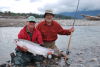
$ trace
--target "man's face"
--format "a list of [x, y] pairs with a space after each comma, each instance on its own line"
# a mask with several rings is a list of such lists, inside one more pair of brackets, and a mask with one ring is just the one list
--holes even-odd
[[30, 21], [32, 22], [28, 21], [27, 24], [28, 27], [30, 28], [34, 28], [35, 26], [35, 22]]
[[46, 14], [45, 19], [47, 22], [51, 22], [52, 21], [54, 16], [51, 14]]

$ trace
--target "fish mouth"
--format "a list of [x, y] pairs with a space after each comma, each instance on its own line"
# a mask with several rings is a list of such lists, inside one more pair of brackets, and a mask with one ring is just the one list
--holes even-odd
[[19, 40], [20, 39], [14, 39], [14, 40], [16, 44]]

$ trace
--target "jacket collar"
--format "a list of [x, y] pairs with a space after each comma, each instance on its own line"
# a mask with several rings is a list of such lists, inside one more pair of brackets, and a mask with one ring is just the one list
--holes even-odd
[[[27, 26], [25, 26], [24, 29], [26, 32], [30, 32], [27, 28]], [[37, 29], [33, 28], [33, 32], [34, 31]]]

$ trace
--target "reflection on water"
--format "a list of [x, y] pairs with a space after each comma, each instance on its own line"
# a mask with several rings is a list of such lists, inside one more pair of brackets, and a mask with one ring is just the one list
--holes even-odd
[[[75, 26], [75, 31], [72, 35], [71, 46], [71, 48], [81, 48], [79, 49], [91, 46], [99, 45], [100, 43], [99, 39], [100, 37], [99, 33], [100, 35], [100, 27], [98, 26]], [[0, 64], [10, 59], [10, 58], [9, 54], [14, 51], [14, 50], [16, 46], [14, 43], [14, 39], [18, 38], [17, 37], [18, 32], [20, 31], [21, 27], [1, 27], [0, 30]], [[56, 40], [56, 45], [61, 49], [66, 49], [68, 44], [69, 36], [63, 35], [59, 35], [58, 38], [57, 42]], [[68, 27], [63, 27], [66, 28], [70, 28]]]

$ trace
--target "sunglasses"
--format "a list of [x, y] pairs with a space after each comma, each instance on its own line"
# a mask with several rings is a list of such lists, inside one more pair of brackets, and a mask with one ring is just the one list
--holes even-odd
[[29, 21], [29, 23], [37, 23], [34, 21]]

